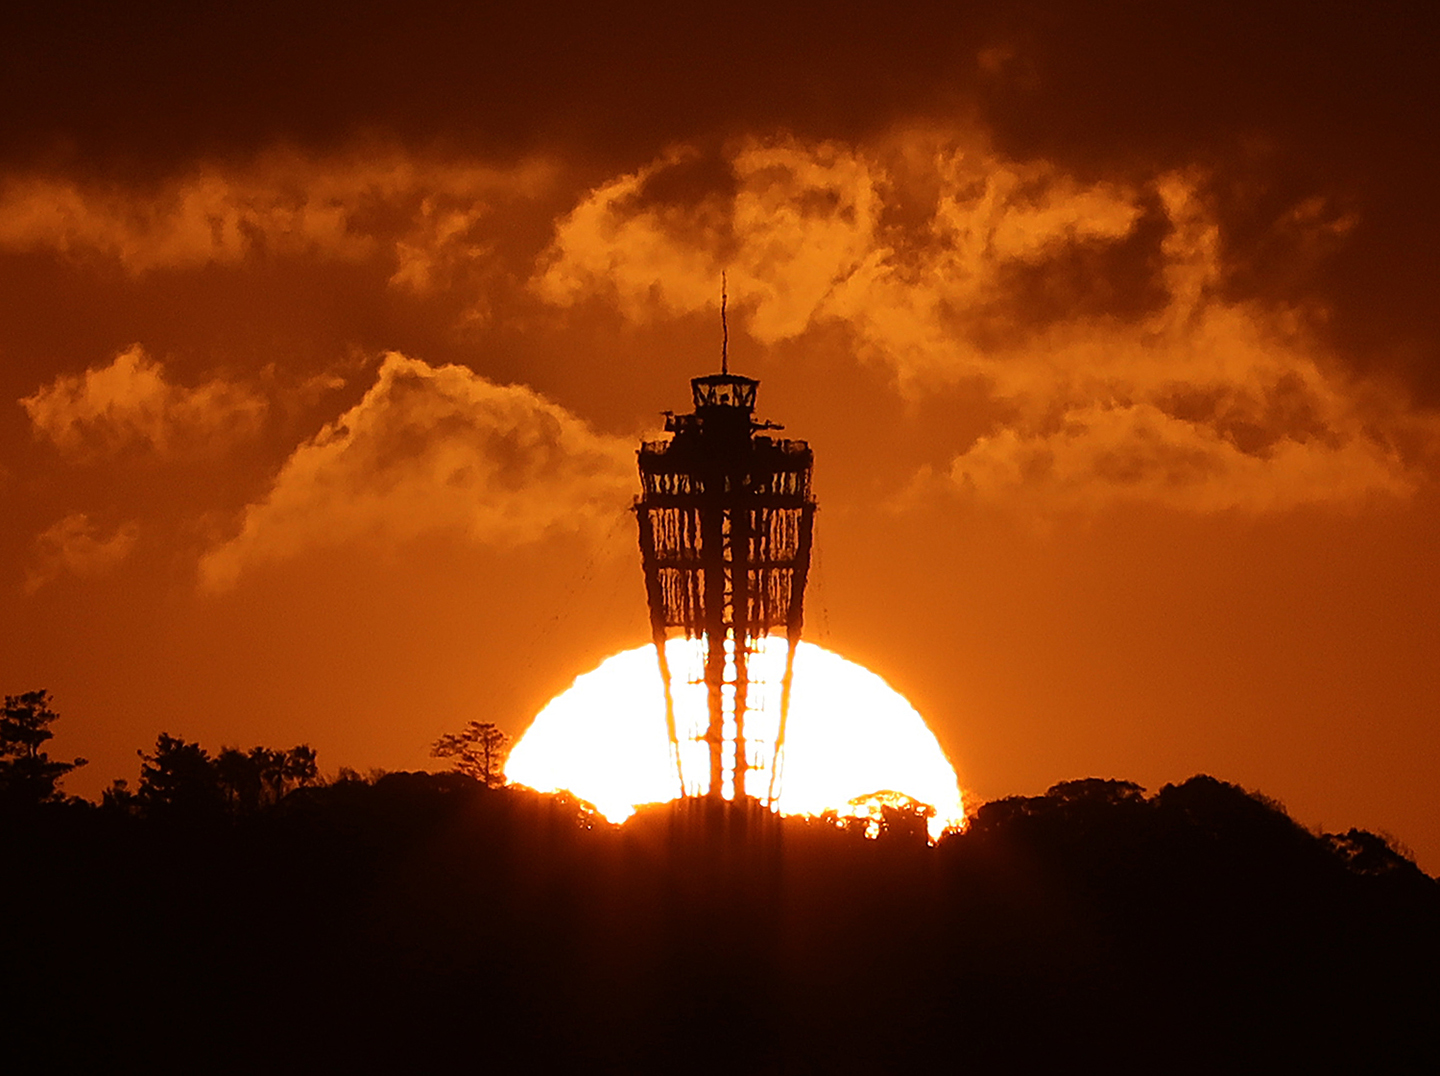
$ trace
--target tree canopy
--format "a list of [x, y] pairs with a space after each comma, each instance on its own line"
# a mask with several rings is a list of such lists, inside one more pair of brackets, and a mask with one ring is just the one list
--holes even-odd
[[432, 746], [431, 757], [451, 760], [453, 769], [474, 778], [489, 787], [497, 787], [504, 784], [503, 766], [510, 746], [509, 737], [493, 723], [470, 721], [460, 733], [443, 735]]
[[42, 748], [54, 735], [50, 727], [60, 716], [51, 708], [52, 700], [48, 691], [39, 690], [5, 697], [3, 710], [0, 714], [0, 803], [9, 806], [29, 806], [61, 799], [58, 783], [67, 773], [87, 763], [84, 758], [76, 758], [68, 762], [51, 759]]

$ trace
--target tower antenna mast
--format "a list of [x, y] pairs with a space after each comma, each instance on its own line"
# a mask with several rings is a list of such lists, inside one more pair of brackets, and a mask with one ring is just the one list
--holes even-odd
[[727, 272], [722, 270], [722, 296], [721, 311], [722, 333], [722, 374], [728, 375], [728, 333], [727, 310]]

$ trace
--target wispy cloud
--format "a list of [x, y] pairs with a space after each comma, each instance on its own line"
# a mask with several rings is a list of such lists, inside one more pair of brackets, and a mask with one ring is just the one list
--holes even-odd
[[73, 513], [60, 520], [40, 534], [35, 540], [36, 562], [26, 575], [25, 590], [32, 593], [64, 574], [86, 577], [104, 574], [125, 560], [133, 550], [139, 535], [139, 526], [133, 522], [121, 523], [107, 537], [94, 525], [86, 513]]
[[272, 152], [245, 163], [200, 165], [153, 188], [112, 186], [43, 174], [13, 175], [0, 186], [0, 250], [53, 252], [76, 257], [111, 259], [133, 274], [239, 263], [261, 256], [302, 255], [351, 261], [375, 256], [392, 259], [394, 284], [417, 292], [434, 286], [488, 251], [484, 223], [517, 200], [530, 199], [548, 190], [554, 180], [554, 165], [535, 158], [504, 167], [423, 157], [398, 151], [377, 150], [333, 156]]
[[62, 375], [20, 401], [37, 433], [70, 457], [88, 457], [140, 444], [163, 454], [182, 448], [197, 448], [252, 433], [265, 414], [266, 401], [246, 386], [218, 378], [191, 388], [168, 381], [165, 368], [136, 343], [105, 366], [92, 367], [81, 375]]
[[632, 442], [599, 434], [581, 419], [526, 386], [496, 384], [459, 365], [436, 366], [392, 352], [385, 357], [374, 384], [358, 404], [294, 451], [277, 475], [265, 499], [246, 507], [238, 535], [204, 555], [200, 567], [202, 586], [216, 591], [231, 586], [248, 566], [354, 541], [396, 544], [435, 532], [453, 532], [485, 545], [514, 546], [555, 533], [585, 531], [609, 525], [628, 503], [634, 486]]
[[73, 458], [96, 456], [139, 444], [160, 453], [212, 445], [252, 433], [266, 412], [266, 401], [246, 385], [217, 378], [195, 387], [179, 386], [168, 379], [163, 366], [138, 344], [118, 354], [109, 364], [92, 368], [79, 375], [62, 375], [20, 401], [38, 435], [52, 442], [61, 452]]

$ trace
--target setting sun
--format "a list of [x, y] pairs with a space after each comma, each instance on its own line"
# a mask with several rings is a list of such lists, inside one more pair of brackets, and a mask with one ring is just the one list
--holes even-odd
[[[802, 642], [798, 648], [781, 772], [776, 785], [778, 808], [784, 814], [850, 813], [850, 801], [883, 790], [903, 793], [936, 808], [930, 826], [932, 837], [963, 822], [962, 801], [955, 772], [920, 714], [878, 675], [818, 646]], [[654, 648], [646, 646], [617, 653], [583, 676], [542, 710], [512, 752], [506, 770], [507, 780], [543, 791], [567, 790], [595, 805], [610, 821], [621, 821], [642, 804], [672, 800], [681, 792], [667, 737], [663, 689]], [[778, 719], [784, 639], [761, 640], [751, 666], [757, 675], [756, 700], [749, 715], [755, 741], [773, 741]], [[677, 726], [697, 730], [705, 718], [705, 686], [685, 673], [699, 662], [697, 644], [676, 638], [666, 649], [676, 681], [674, 688]], [[681, 751], [703, 752], [706, 746], [691, 735], [682, 739]]]

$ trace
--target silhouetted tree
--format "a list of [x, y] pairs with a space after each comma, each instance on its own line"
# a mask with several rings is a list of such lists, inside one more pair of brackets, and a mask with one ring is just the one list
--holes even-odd
[[1094, 778], [1057, 782], [1043, 796], [1012, 796], [982, 804], [967, 821], [967, 831], [979, 838], [993, 832], [1063, 833], [1071, 844], [1076, 836], [1097, 830], [1108, 831], [1145, 813], [1149, 805], [1142, 787], [1132, 782]]
[[288, 751], [259, 747], [244, 752], [236, 748], [226, 748], [215, 758], [215, 771], [227, 804], [233, 812], [250, 813], [279, 802], [289, 791], [313, 783], [318, 777], [315, 750], [308, 745], [300, 745]]
[[301, 744], [287, 752], [280, 769], [280, 774], [283, 780], [282, 794], [295, 787], [305, 787], [316, 782], [319, 778], [319, 773], [315, 749], [307, 744]]
[[54, 801], [60, 798], [57, 782], [73, 769], [86, 764], [86, 759], [77, 758], [69, 762], [53, 760], [40, 747], [53, 736], [49, 727], [59, 716], [50, 708], [51, 698], [46, 690], [5, 697], [4, 709], [0, 716], [0, 802], [11, 805], [29, 805]]
[[290, 792], [319, 780], [315, 749], [301, 744], [287, 751], [259, 746], [248, 751], [226, 747], [214, 758], [201, 745], [161, 733], [152, 754], [140, 753], [142, 763], [139, 786], [132, 794], [124, 780], [117, 780], [104, 795], [105, 806], [149, 814], [199, 814], [223, 812], [239, 815], [254, 813], [277, 803]]
[[846, 828], [862, 829], [866, 836], [891, 841], [905, 841], [922, 844], [929, 843], [928, 822], [936, 813], [935, 808], [903, 793], [888, 789], [873, 792], [850, 800]]
[[224, 748], [214, 761], [216, 774], [227, 803], [231, 810], [246, 813], [258, 810], [261, 804], [264, 788], [261, 776], [261, 759], [256, 757], [266, 750], [258, 747], [247, 753], [235, 748]]
[[487, 787], [496, 787], [504, 784], [503, 767], [509, 748], [509, 737], [494, 724], [471, 721], [459, 734], [447, 734], [439, 738], [432, 747], [432, 757], [453, 759], [452, 768], [484, 783]]
[[1396, 874], [1416, 875], [1420, 871], [1412, 860], [1386, 837], [1353, 827], [1344, 834], [1325, 834], [1323, 838], [1329, 846], [1345, 863], [1350, 870], [1357, 874], [1372, 876], [1382, 876]]
[[136, 793], [129, 788], [129, 782], [121, 777], [113, 780], [111, 785], [102, 791], [102, 806], [108, 810], [116, 810], [132, 814], [138, 807]]
[[226, 803], [226, 797], [215, 762], [202, 746], [162, 732], [159, 736], [153, 754], [138, 752], [142, 761], [139, 785], [135, 794], [135, 802], [145, 813], [205, 814], [222, 810]]
[[1112, 806], [1141, 804], [1145, 799], [1145, 790], [1138, 784], [1128, 781], [1098, 778], [1085, 778], [1059, 782], [1046, 791], [1045, 799], [1062, 807], [1080, 807], [1099, 810]]

